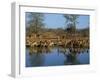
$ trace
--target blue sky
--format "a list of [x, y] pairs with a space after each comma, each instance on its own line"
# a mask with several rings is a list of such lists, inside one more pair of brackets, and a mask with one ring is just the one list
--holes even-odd
[[[44, 13], [44, 21], [43, 22], [45, 23], [45, 27], [50, 28], [65, 28], [66, 24], [66, 22], [65, 24], [66, 20], [63, 16], [62, 14], [54, 14]], [[77, 18], [78, 21], [77, 28], [80, 29], [84, 28], [89, 27], [89, 16], [87, 15], [80, 15], [78, 19]], [[26, 17], [26, 21], [29, 20], [27, 16]], [[27, 14], [28, 16], [28, 13]]]
[[[52, 28], [58, 28], [63, 27], [64, 28], [66, 24], [66, 22], [65, 24], [66, 20], [63, 16], [62, 14], [45, 14], [45, 18], [44, 23], [45, 23], [47, 27]], [[80, 15], [78, 19], [77, 29], [78, 28], [85, 28], [89, 26], [89, 16], [87, 15]]]

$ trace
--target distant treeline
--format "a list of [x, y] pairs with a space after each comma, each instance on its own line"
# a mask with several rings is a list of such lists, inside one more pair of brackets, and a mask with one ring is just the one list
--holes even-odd
[[79, 18], [79, 15], [65, 14], [63, 14], [63, 15], [66, 20], [66, 24], [64, 30], [61, 26], [61, 28], [54, 29], [50, 28], [46, 28], [44, 22], [43, 24], [44, 19], [45, 19], [43, 14], [41, 13], [31, 13], [31, 11], [28, 15], [28, 19], [29, 18], [31, 19], [27, 22], [26, 23], [26, 36], [28, 36], [32, 34], [36, 34], [37, 36], [45, 34], [47, 34], [49, 38], [50, 35], [55, 35], [56, 37], [56, 35], [61, 37], [65, 37], [70, 36], [70, 37], [74, 35], [75, 36], [89, 37], [89, 27], [82, 29], [77, 29], [76, 23], [77, 25], [78, 23], [77, 19]]

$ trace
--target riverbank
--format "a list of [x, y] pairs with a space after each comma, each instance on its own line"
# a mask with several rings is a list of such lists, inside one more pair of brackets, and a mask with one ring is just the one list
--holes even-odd
[[73, 37], [69, 38], [63, 38], [65, 39], [59, 38], [48, 38], [50, 37], [46, 38], [36, 38], [30, 37], [26, 37], [26, 46], [33, 47], [48, 47], [52, 46], [50, 47], [57, 46], [68, 47], [72, 47], [72, 48], [76, 47], [80, 47], [83, 48], [81, 47], [89, 48], [89, 38], [87, 37], [79, 37], [71, 38]]

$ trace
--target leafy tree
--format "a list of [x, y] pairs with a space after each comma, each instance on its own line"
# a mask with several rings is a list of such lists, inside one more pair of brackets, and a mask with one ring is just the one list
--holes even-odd
[[30, 31], [27, 31], [32, 33], [33, 32], [37, 34], [43, 27], [44, 25], [43, 21], [44, 19], [44, 15], [40, 13], [36, 13], [30, 12], [29, 14], [28, 12], [28, 17], [26, 18], [29, 18], [28, 25], [29, 23], [29, 29], [28, 30]]
[[68, 30], [71, 30], [73, 32], [74, 31], [75, 33], [76, 29], [76, 24], [78, 23], [77, 19], [80, 17], [78, 15], [66, 14], [63, 16], [65, 17]]

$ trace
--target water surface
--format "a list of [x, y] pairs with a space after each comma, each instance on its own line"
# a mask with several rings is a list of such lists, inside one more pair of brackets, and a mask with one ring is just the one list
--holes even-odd
[[76, 65], [85, 64], [89, 64], [89, 49], [83, 49], [77, 48], [79, 49], [73, 49], [58, 47], [55, 47], [51, 48], [26, 48], [26, 67], [30, 67], [41, 66], [56, 66], [60, 65], [58, 66], [63, 65]]

